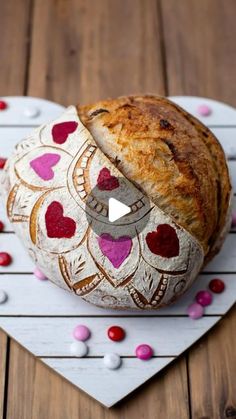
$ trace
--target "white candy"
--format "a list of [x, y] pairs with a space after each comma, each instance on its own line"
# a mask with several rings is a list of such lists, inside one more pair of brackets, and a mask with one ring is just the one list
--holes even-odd
[[83, 357], [87, 355], [88, 351], [88, 347], [85, 342], [81, 341], [76, 341], [78, 342], [73, 342], [70, 347], [70, 351], [73, 356], [79, 357]]
[[4, 290], [0, 290], [0, 304], [1, 304], [5, 303], [8, 298], [7, 294]]
[[24, 115], [29, 118], [33, 118], [37, 117], [40, 113], [40, 110], [36, 107], [29, 107], [31, 108], [26, 108], [24, 111]]
[[116, 369], [120, 367], [121, 363], [121, 359], [119, 355], [115, 353], [108, 353], [104, 355], [103, 361], [105, 366], [109, 369]]

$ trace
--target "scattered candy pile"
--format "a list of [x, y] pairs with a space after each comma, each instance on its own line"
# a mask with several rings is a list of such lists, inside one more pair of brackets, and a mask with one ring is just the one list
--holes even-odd
[[204, 307], [205, 307], [211, 304], [213, 300], [213, 297], [210, 291], [214, 292], [218, 294], [224, 291], [225, 287], [225, 286], [224, 282], [220, 279], [216, 278], [217, 279], [212, 279], [209, 284], [209, 288], [210, 290], [211, 291], [205, 290], [201, 290], [197, 293], [195, 298], [195, 302], [188, 306], [187, 311], [188, 316], [193, 319], [198, 319], [203, 316], [204, 312]]

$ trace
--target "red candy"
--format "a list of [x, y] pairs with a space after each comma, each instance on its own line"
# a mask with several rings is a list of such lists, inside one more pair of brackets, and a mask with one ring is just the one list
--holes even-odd
[[0, 169], [3, 169], [5, 165], [7, 159], [3, 158], [0, 158]]
[[114, 341], [119, 341], [123, 340], [125, 336], [125, 332], [124, 329], [119, 326], [113, 326], [109, 328], [107, 332], [109, 338]]
[[4, 224], [1, 220], [0, 222], [0, 232], [3, 231], [4, 227]]
[[7, 103], [6, 102], [1, 100], [0, 103], [0, 111], [5, 110], [7, 107]]
[[209, 284], [209, 289], [213, 292], [218, 294], [223, 292], [225, 288], [225, 286], [224, 282], [220, 279], [216, 278], [217, 279], [212, 279]]
[[12, 262], [12, 258], [11, 257], [8, 253], [4, 252], [0, 252], [0, 266], [7, 266]]

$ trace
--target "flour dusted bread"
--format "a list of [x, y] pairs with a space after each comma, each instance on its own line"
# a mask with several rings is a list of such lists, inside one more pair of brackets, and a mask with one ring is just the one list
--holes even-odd
[[[89, 106], [71, 106], [56, 120], [38, 128], [26, 139], [17, 145], [13, 156], [9, 159], [2, 182], [6, 197], [6, 204], [8, 215], [17, 233], [37, 265], [56, 284], [75, 293], [86, 301], [106, 308], [129, 309], [155, 309], [171, 303], [187, 290], [204, 264], [217, 252], [223, 241], [229, 225], [231, 188], [226, 161], [222, 148], [212, 133], [196, 119], [165, 98], [153, 96], [132, 96], [99, 102]], [[117, 229], [108, 222], [107, 196], [115, 191], [117, 199], [127, 198], [131, 213], [122, 218]], [[144, 219], [148, 216], [148, 222], [140, 229], [135, 221]], [[96, 195], [97, 188], [101, 193]]]

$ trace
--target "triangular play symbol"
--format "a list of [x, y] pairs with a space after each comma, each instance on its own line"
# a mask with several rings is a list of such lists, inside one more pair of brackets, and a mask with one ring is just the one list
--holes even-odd
[[118, 200], [114, 198], [109, 198], [109, 204], [108, 217], [110, 222], [113, 222], [117, 220], [127, 214], [131, 212], [131, 208]]

